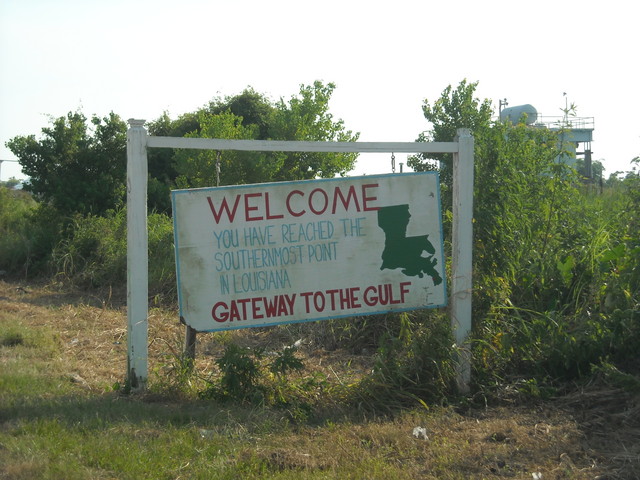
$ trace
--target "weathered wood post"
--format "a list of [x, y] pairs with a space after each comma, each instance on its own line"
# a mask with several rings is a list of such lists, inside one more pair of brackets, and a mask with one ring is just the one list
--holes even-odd
[[148, 241], [147, 218], [147, 133], [144, 127], [145, 120], [128, 119], [129, 127], [127, 134], [127, 303], [128, 327], [127, 346], [128, 350], [127, 363], [127, 384], [133, 390], [145, 389], [148, 377]]
[[190, 326], [186, 324], [185, 331], [185, 335], [184, 356], [189, 362], [190, 367], [194, 366], [196, 355], [197, 331]]
[[458, 129], [456, 139], [458, 143], [458, 152], [453, 154], [453, 185], [452, 276], [451, 311], [451, 320], [455, 335], [455, 342], [458, 349], [457, 368], [457, 385], [460, 393], [468, 393], [470, 388], [471, 370], [471, 353], [468, 341], [472, 326], [472, 259], [473, 237], [473, 196], [474, 174], [474, 140], [469, 129]]

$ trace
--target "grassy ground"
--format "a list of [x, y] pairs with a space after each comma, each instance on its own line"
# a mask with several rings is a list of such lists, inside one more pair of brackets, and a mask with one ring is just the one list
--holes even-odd
[[[316, 410], [302, 417], [290, 409], [258, 407], [239, 403], [218, 403], [171, 390], [182, 331], [175, 313], [153, 308], [150, 319], [150, 391], [143, 395], [124, 395], [119, 389], [126, 369], [126, 309], [117, 299], [122, 295], [74, 293], [53, 285], [39, 286], [0, 281], [0, 479], [234, 479], [238, 478], [465, 479], [495, 478], [588, 479], [640, 478], [640, 397], [610, 386], [587, 387], [543, 403], [508, 403], [485, 407], [447, 406], [418, 407], [383, 416], [342, 403], [340, 392], [344, 392], [370, 369], [372, 357], [327, 350], [306, 343], [301, 352], [307, 368], [301, 375], [323, 375], [326, 384]], [[261, 345], [268, 349], [288, 344], [305, 330], [299, 327], [199, 336], [197, 370], [208, 372], [221, 348], [233, 336], [234, 341]], [[424, 427], [427, 438], [413, 436], [414, 427]]]

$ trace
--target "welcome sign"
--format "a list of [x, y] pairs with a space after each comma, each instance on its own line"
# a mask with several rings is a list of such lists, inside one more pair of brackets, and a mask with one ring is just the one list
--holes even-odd
[[384, 175], [181, 190], [172, 191], [176, 263], [180, 316], [186, 324], [198, 331], [213, 331], [445, 306], [446, 293], [438, 174], [434, 172]]

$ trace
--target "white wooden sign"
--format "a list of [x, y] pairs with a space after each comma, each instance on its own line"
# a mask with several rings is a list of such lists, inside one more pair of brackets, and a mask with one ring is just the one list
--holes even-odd
[[127, 381], [134, 390], [144, 390], [148, 380], [148, 237], [146, 217], [147, 171], [147, 148], [183, 148], [213, 150], [322, 152], [453, 153], [453, 197], [450, 313], [452, 326], [455, 336], [455, 350], [458, 386], [461, 393], [469, 392], [471, 368], [471, 355], [468, 341], [472, 324], [472, 233], [474, 158], [474, 141], [469, 129], [458, 129], [454, 142], [336, 142], [237, 140], [148, 136], [144, 126], [145, 120], [129, 119], [130, 128], [127, 133], [127, 306]]
[[438, 175], [434, 172], [371, 176], [172, 191], [172, 196], [180, 317], [196, 331], [214, 331], [444, 306], [447, 302], [446, 293]]

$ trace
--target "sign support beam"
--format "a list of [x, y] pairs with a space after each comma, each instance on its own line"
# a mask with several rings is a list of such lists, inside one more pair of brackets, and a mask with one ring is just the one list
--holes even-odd
[[473, 214], [474, 150], [474, 140], [469, 129], [458, 129], [456, 139], [459, 151], [453, 154], [453, 200], [452, 261], [451, 321], [455, 337], [455, 344], [458, 352], [457, 367], [457, 385], [460, 393], [468, 393], [470, 388], [471, 370], [471, 353], [468, 341], [472, 326], [472, 280]]
[[148, 377], [148, 238], [147, 215], [147, 178], [148, 172], [147, 151], [147, 134], [143, 120], [128, 120], [130, 127], [127, 133], [127, 305], [128, 327], [127, 346], [128, 350], [127, 367], [127, 386], [132, 390], [145, 390]]

